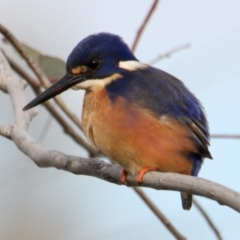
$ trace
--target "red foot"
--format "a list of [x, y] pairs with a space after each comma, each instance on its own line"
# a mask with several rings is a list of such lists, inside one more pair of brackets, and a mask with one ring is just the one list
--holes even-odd
[[127, 179], [128, 172], [124, 169], [121, 175], [121, 176], [120, 180], [122, 184], [127, 185], [128, 185], [126, 178]]
[[136, 179], [139, 185], [141, 185], [142, 181], [143, 178], [146, 173], [150, 171], [154, 171], [154, 169], [147, 167], [146, 167], [142, 169], [138, 174]]

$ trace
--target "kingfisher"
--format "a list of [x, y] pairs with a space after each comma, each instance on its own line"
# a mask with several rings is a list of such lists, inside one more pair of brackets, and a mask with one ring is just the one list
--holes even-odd
[[[209, 145], [209, 132], [207, 120], [202, 106], [198, 99], [188, 89], [183, 83], [175, 77], [161, 70], [139, 61], [134, 55], [126, 43], [117, 35], [103, 32], [91, 35], [80, 41], [70, 54], [66, 63], [66, 75], [38, 96], [22, 109], [26, 110], [44, 102], [70, 88], [77, 90], [85, 90], [82, 114], [82, 127], [85, 135], [100, 151], [112, 161], [123, 167], [121, 182], [126, 185], [127, 173], [135, 176], [140, 185], [144, 175], [149, 171], [169, 172], [189, 175], [197, 177], [205, 158], [213, 159], [208, 149]], [[192, 203], [192, 195], [184, 192], [181, 195], [183, 209], [190, 210]]]

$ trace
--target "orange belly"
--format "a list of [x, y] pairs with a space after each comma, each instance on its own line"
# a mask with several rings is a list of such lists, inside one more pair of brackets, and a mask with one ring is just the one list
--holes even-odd
[[192, 170], [192, 162], [189, 158], [189, 152], [196, 152], [196, 146], [190, 138], [190, 133], [186, 127], [180, 125], [177, 121], [170, 118], [164, 117], [158, 119], [147, 110], [139, 108], [138, 106], [130, 105], [122, 98], [119, 98], [113, 103], [108, 97], [104, 89], [99, 91], [86, 93], [84, 103], [82, 118], [83, 129], [86, 136], [109, 158], [120, 165], [130, 173], [135, 176], [142, 168], [148, 167], [157, 171], [180, 173], [190, 175]]

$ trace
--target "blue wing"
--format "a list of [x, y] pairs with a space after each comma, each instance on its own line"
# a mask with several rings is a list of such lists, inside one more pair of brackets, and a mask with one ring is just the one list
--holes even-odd
[[[149, 66], [149, 67], [130, 72], [125, 70], [123, 73], [124, 78], [121, 78], [107, 86], [110, 98], [114, 101], [117, 96], [122, 96], [132, 102], [138, 102], [139, 105], [152, 111], [157, 117], [161, 117], [163, 115], [167, 115], [174, 118], [191, 129], [193, 141], [194, 141], [198, 148], [198, 154], [192, 155], [192, 157], [200, 160], [205, 157], [212, 158], [208, 149], [209, 143], [209, 136], [208, 125], [202, 105], [198, 100], [186, 87], [182, 82], [173, 76], [161, 70]], [[196, 170], [196, 174], [192, 175], [197, 175], [198, 170]]]

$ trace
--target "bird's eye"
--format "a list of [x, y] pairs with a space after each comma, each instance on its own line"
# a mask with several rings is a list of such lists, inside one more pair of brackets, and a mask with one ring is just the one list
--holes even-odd
[[89, 63], [88, 66], [88, 67], [92, 69], [95, 69], [99, 67], [101, 63], [101, 60], [97, 58], [92, 59]]

